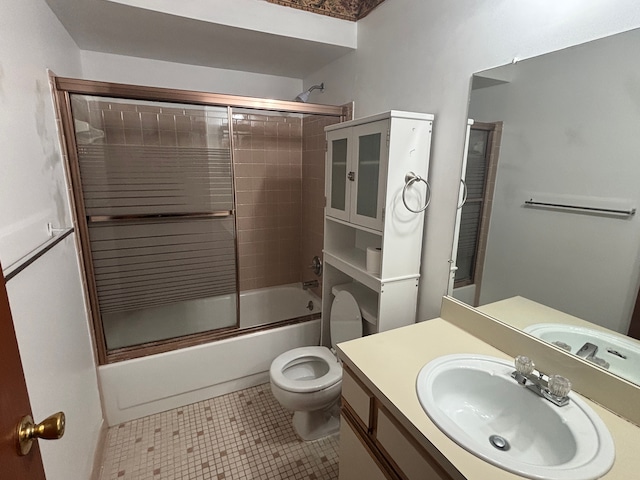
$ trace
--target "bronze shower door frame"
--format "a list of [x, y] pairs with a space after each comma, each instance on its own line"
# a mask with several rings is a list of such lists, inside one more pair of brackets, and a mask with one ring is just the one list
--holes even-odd
[[[112, 97], [123, 99], [154, 101], [210, 106], [227, 107], [230, 114], [231, 108], [246, 108], [258, 110], [339, 117], [341, 122], [347, 119], [351, 106], [333, 106], [214, 93], [94, 81], [61, 77], [53, 77], [54, 93], [64, 139], [62, 147], [66, 163], [67, 179], [73, 199], [72, 212], [77, 234], [77, 248], [79, 253], [88, 313], [91, 320], [95, 352], [100, 365], [107, 364], [206, 343], [247, 333], [305, 321], [308, 317], [282, 321], [274, 324], [244, 329], [230, 327], [122, 348], [108, 351], [99, 307], [93, 262], [89, 241], [89, 232], [81, 184], [74, 124], [71, 107], [71, 94], [79, 94]], [[233, 127], [229, 122], [229, 137], [233, 168]], [[234, 201], [234, 209], [236, 204], [235, 175], [232, 174]], [[238, 248], [236, 235], [236, 279], [237, 283]], [[237, 232], [237, 215], [235, 218]]]

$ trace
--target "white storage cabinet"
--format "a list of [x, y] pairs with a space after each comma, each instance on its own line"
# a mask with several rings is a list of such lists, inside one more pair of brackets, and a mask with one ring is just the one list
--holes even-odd
[[[324, 238], [323, 315], [323, 344], [329, 344], [328, 320], [332, 301], [340, 290], [348, 290], [354, 295], [366, 321], [366, 333], [374, 333], [410, 324], [415, 322], [424, 219], [424, 211], [420, 211], [428, 201], [430, 193], [427, 185], [433, 115], [398, 111], [390, 112], [325, 127], [327, 139], [325, 228]], [[369, 273], [366, 267], [366, 251], [368, 247], [382, 247], [382, 261], [380, 274]], [[421, 179], [411, 181], [412, 176], [416, 175]]]

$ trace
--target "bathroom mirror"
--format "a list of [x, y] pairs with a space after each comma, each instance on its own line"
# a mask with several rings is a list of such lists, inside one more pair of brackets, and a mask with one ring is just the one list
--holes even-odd
[[[640, 205], [640, 63], [636, 62], [640, 30], [634, 30], [475, 74], [470, 95], [469, 117], [476, 123], [471, 128], [466, 169], [466, 201], [461, 214], [456, 282], [453, 296], [506, 323], [529, 332], [534, 324], [551, 323], [571, 325], [619, 337], [628, 333], [640, 282], [640, 213], [633, 213]], [[635, 360], [614, 355], [619, 352], [607, 339], [590, 359], [604, 368], [640, 385], [640, 365], [631, 365]], [[545, 339], [575, 354], [577, 348], [554, 336]], [[616, 362], [639, 373], [636, 380], [611, 367]], [[638, 341], [625, 336], [629, 349], [640, 348]]]

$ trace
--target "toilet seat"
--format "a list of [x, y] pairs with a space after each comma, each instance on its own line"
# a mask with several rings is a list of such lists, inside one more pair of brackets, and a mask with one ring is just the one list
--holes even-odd
[[[326, 346], [309, 346], [292, 349], [278, 356], [272, 363], [270, 369], [270, 376], [272, 384], [287, 392], [296, 393], [311, 393], [327, 389], [342, 381], [342, 368], [336, 357]], [[332, 303], [330, 318], [331, 342], [334, 349], [337, 343], [362, 337], [362, 320], [359, 307], [353, 296], [348, 291], [340, 291]], [[285, 371], [289, 368], [293, 368], [313, 361], [322, 363], [327, 372], [314, 378], [305, 377], [295, 378], [285, 375]]]
[[332, 348], [336, 348], [336, 344], [362, 337], [363, 330], [362, 327], [362, 319], [360, 309], [354, 297], [347, 291], [344, 290], [339, 292], [332, 303], [330, 317], [330, 335]]
[[[342, 377], [342, 368], [335, 356], [330, 350], [325, 347], [315, 346], [304, 347], [296, 348], [283, 353], [274, 360], [270, 368], [271, 381], [277, 386], [287, 391], [297, 393], [305, 393], [317, 391], [330, 387], [339, 382]], [[297, 380], [289, 378], [284, 374], [284, 370], [291, 365], [296, 363], [300, 363], [311, 360], [316, 360], [325, 363], [328, 367], [328, 372], [318, 378]]]

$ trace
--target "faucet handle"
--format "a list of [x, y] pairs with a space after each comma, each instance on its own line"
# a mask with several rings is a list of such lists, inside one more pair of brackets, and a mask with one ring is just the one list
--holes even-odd
[[321, 276], [323, 271], [323, 267], [322, 262], [318, 256], [314, 256], [311, 263], [309, 267], [317, 277]]
[[533, 361], [529, 358], [525, 356], [520, 355], [516, 357], [514, 362], [515, 364], [516, 371], [522, 375], [526, 376], [532, 373], [534, 369], [534, 365]]
[[551, 394], [557, 397], [566, 397], [571, 390], [572, 385], [568, 378], [558, 375], [551, 375], [548, 380], [548, 389]]

